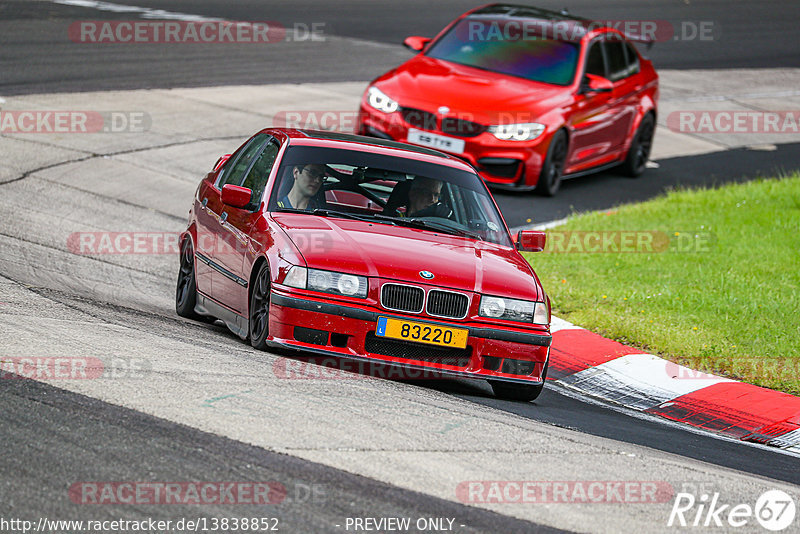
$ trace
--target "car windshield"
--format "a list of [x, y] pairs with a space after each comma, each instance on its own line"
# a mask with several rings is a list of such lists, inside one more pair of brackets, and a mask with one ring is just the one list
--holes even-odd
[[550, 32], [544, 31], [545, 38], [535, 32], [536, 26], [520, 28], [519, 24], [513, 25], [514, 21], [469, 17], [462, 20], [452, 28], [426, 52], [427, 56], [438, 59], [539, 82], [564, 86], [570, 84], [574, 78], [579, 56], [579, 45], [574, 42], [546, 38]]
[[476, 174], [443, 165], [353, 150], [300, 146], [290, 146], [284, 155], [268, 206], [269, 211], [288, 211], [320, 216], [363, 220], [373, 223], [412, 227], [510, 246], [511, 241], [503, 221], [486, 187]]

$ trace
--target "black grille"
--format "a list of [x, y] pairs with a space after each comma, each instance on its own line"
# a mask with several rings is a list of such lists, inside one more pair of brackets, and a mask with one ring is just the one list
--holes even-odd
[[424, 296], [424, 290], [418, 287], [393, 284], [383, 284], [381, 291], [381, 303], [385, 308], [400, 311], [418, 313], [423, 310]]
[[462, 294], [438, 290], [430, 290], [428, 295], [427, 310], [427, 314], [435, 316], [453, 318], [462, 318], [466, 316], [468, 310], [469, 300], [467, 296]]
[[471, 121], [449, 117], [444, 117], [441, 122], [440, 130], [444, 133], [464, 137], [473, 137], [482, 133], [487, 129], [484, 125]]
[[370, 353], [405, 359], [450, 365], [458, 367], [468, 367], [471, 351], [471, 346], [463, 349], [443, 347], [398, 341], [376, 336], [372, 331], [366, 335], [365, 344], [365, 350]]
[[484, 158], [478, 160], [478, 162], [480, 169], [491, 175], [507, 178], [512, 178], [516, 177], [519, 171], [522, 161], [504, 158]]
[[436, 114], [413, 108], [405, 108], [405, 107], [400, 109], [404, 120], [410, 125], [416, 128], [431, 130], [437, 130], [438, 128]]
[[474, 137], [486, 131], [487, 127], [479, 123], [454, 117], [442, 117], [440, 121], [436, 114], [415, 108], [403, 107], [401, 111], [402, 116], [406, 123], [413, 127], [433, 131], [440, 131], [447, 134], [463, 137]]
[[484, 356], [483, 361], [483, 368], [488, 370], [495, 371], [499, 370], [503, 358], [488, 356]]
[[535, 362], [505, 358], [502, 367], [502, 372], [505, 373], [519, 375], [529, 375], [534, 372]]
[[328, 331], [314, 329], [296, 326], [295, 325], [293, 333], [295, 339], [302, 342], [319, 345], [327, 345], [328, 341]]

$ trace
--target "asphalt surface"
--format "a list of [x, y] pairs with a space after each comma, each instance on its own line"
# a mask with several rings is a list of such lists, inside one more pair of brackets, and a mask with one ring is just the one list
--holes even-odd
[[[221, 85], [369, 80], [412, 55], [399, 44], [409, 35], [433, 36], [452, 19], [481, 2], [459, 0], [376, 2], [365, 0], [330, 2], [323, 0], [276, 1], [168, 0], [119, 1], [118, 4], [231, 20], [276, 21], [286, 28], [310, 31], [314, 24], [328, 41], [263, 44], [125, 44], [103, 45], [72, 42], [67, 34], [70, 24], [80, 20], [138, 20], [138, 13], [118, 13], [35, 0], [7, 0], [0, 5], [0, 72], [0, 95], [45, 92]], [[648, 53], [658, 69], [705, 69], [797, 67], [800, 54], [800, 41], [795, 37], [800, 5], [793, 0], [779, 0], [756, 2], [731, 2], [727, 0], [652, 2], [645, 0], [602, 2], [583, 0], [567, 3], [571, 13], [593, 19], [653, 22], [674, 38], [656, 44]], [[560, 10], [566, 2], [545, 0], [519, 3]], [[339, 46], [337, 39], [343, 37], [367, 41], [360, 45]]]
[[[30, 380], [7, 378], [0, 381], [0, 500], [0, 517], [37, 521], [41, 518], [104, 521], [150, 517], [159, 521], [204, 520], [208, 526], [214, 518], [264, 518], [280, 532], [342, 533], [348, 518], [376, 516], [413, 518], [450, 518], [459, 532], [553, 533], [562, 531], [488, 511], [405, 490], [328, 467], [224, 438]], [[68, 493], [75, 484], [111, 481], [142, 481], [145, 476], [149, 482], [244, 482], [276, 484], [267, 504], [247, 504], [251, 497], [242, 497], [243, 504], [165, 504], [123, 504], [107, 496], [100, 504], [80, 504], [80, 494]], [[82, 531], [69, 528], [58, 531]]]

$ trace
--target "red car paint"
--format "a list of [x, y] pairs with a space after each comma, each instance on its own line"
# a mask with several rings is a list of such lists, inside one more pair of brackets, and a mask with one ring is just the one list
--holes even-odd
[[[654, 128], [658, 94], [658, 77], [653, 67], [619, 31], [559, 13], [521, 6], [489, 5], [464, 13], [432, 40], [416, 37], [407, 38], [406, 45], [419, 52], [415, 57], [375, 79], [369, 87], [378, 89], [397, 103], [400, 109], [389, 114], [369, 104], [369, 88], [362, 98], [357, 133], [408, 142], [410, 128], [463, 140], [463, 153], [437, 147], [472, 164], [490, 186], [503, 189], [530, 190], [535, 188], [547, 195], [556, 193], [542, 184], [543, 166], [555, 135], [560, 131], [567, 137], [567, 151], [559, 173], [567, 178], [625, 163], [644, 117], [650, 114]], [[501, 24], [536, 24], [551, 30], [558, 37], [558, 23], [570, 24], [572, 40], [580, 48], [574, 75], [566, 86], [540, 82], [429, 56], [450, 31], [456, 32], [474, 19]], [[516, 116], [518, 121], [545, 124], [545, 131], [534, 139], [525, 141], [501, 140], [485, 129], [491, 125], [513, 122]], [[625, 58], [638, 65], [638, 72], [620, 77], [620, 72], [610, 73], [610, 47], [601, 42], [622, 39]], [[594, 43], [606, 49], [604, 73], [613, 74], [613, 81], [588, 73], [587, 56]], [[444, 133], [443, 120], [465, 118], [484, 127], [480, 134]], [[412, 120], [407, 120], [409, 109], [432, 114], [437, 120], [417, 124], [418, 115], [411, 113]], [[634, 174], [641, 174], [643, 162]], [[643, 161], [649, 156], [649, 144]], [[652, 127], [648, 139], [652, 144]]]
[[[495, 242], [424, 229], [338, 217], [270, 209], [275, 205], [281, 170], [291, 170], [286, 154], [297, 147], [344, 150], [386, 158], [396, 158], [460, 172], [497, 209], [487, 190], [468, 164], [440, 153], [363, 137], [286, 129], [269, 129], [259, 132], [232, 155], [217, 163], [199, 185], [190, 212], [188, 228], [181, 235], [181, 248], [190, 247], [195, 286], [194, 309], [182, 312], [221, 319], [231, 330], [246, 340], [253, 314], [251, 303], [256, 275], [265, 263], [269, 270], [270, 289], [268, 346], [299, 349], [317, 354], [382, 362], [417, 369], [434, 369], [447, 375], [498, 380], [508, 384], [543, 385], [549, 354], [549, 300], [531, 266], [513, 245], [517, 241], [528, 250], [540, 250], [544, 244], [543, 232], [523, 232], [513, 240], [501, 218]], [[366, 338], [375, 334], [378, 315], [469, 329], [467, 365], [456, 365], [372, 352], [365, 349]], [[426, 293], [435, 288], [469, 296], [469, 305], [465, 318], [444, 318], [427, 313], [404, 313], [383, 308], [380, 289], [386, 281], [422, 287]], [[286, 275], [293, 265], [368, 277], [368, 291], [365, 298], [323, 292], [286, 285]], [[270, 150], [276, 155], [260, 199], [249, 207], [240, 207], [249, 200], [241, 183], [224, 184], [226, 205], [219, 184], [234, 174], [239, 160], [257, 142], [263, 146], [251, 161]], [[484, 317], [478, 312], [482, 295], [545, 303], [547, 325]], [[348, 191], [327, 190], [326, 197], [332, 208], [350, 205], [352, 213], [378, 213], [384, 202], [364, 202]], [[314, 342], [297, 338], [296, 327], [325, 331], [325, 340]], [[503, 372], [505, 358], [533, 364], [526, 373]], [[427, 347], [405, 340], [413, 355]], [[434, 280], [423, 280], [422, 271], [435, 273]], [[375, 181], [379, 187], [389, 182]]]

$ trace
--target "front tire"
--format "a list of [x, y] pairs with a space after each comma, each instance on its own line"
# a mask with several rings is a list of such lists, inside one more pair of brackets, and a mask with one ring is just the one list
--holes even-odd
[[249, 324], [249, 334], [251, 345], [258, 350], [265, 350], [267, 347], [266, 340], [269, 334], [270, 286], [270, 277], [268, 265], [265, 261], [260, 267], [253, 286], [250, 299]]
[[539, 179], [535, 187], [535, 192], [543, 196], [554, 196], [560, 188], [567, 152], [567, 138], [564, 131], [559, 131], [553, 136], [543, 165], [540, 174]]
[[625, 161], [623, 164], [623, 171], [626, 176], [633, 178], [639, 177], [644, 171], [650, 155], [655, 128], [655, 121], [652, 114], [648, 113], [642, 120], [637, 130]]

